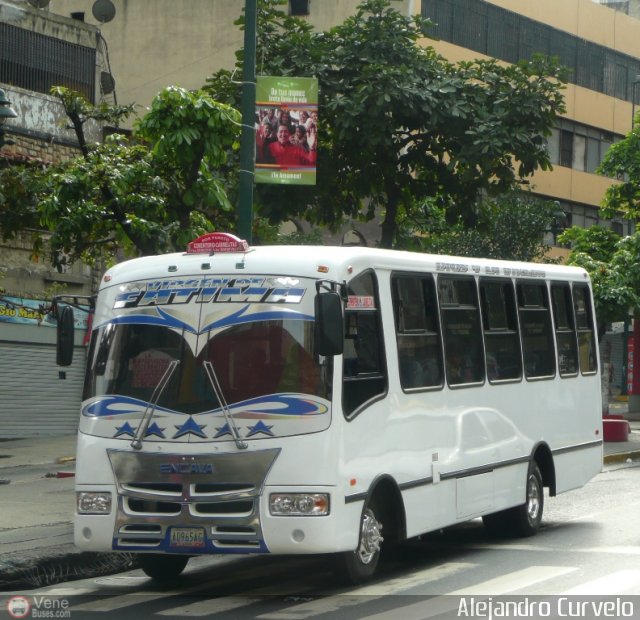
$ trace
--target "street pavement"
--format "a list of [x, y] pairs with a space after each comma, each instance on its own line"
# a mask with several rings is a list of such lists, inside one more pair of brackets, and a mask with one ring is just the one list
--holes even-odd
[[[63, 436], [8, 440], [0, 440], [0, 593], [33, 588], [69, 580], [118, 572], [135, 567], [135, 558], [126, 554], [82, 552], [73, 546], [74, 483], [76, 436]], [[620, 463], [640, 459], [640, 421], [629, 420], [630, 430], [626, 441], [604, 441], [604, 464]], [[626, 403], [614, 401], [609, 406], [609, 414], [625, 416], [627, 412]]]

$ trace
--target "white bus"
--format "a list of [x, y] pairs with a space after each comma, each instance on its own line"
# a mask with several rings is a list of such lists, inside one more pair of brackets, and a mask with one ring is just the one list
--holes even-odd
[[251, 247], [230, 234], [212, 233], [191, 243], [188, 252], [135, 259], [112, 267], [103, 278], [96, 302], [77, 446], [75, 542], [82, 550], [136, 552], [146, 574], [159, 580], [177, 577], [190, 557], [202, 554], [335, 554], [352, 583], [363, 582], [374, 573], [383, 546], [479, 517], [490, 527], [528, 537], [539, 530], [546, 486], [550, 496], [582, 486], [602, 469], [602, 413], [597, 341], [589, 277], [581, 268], [453, 257], [355, 247]]

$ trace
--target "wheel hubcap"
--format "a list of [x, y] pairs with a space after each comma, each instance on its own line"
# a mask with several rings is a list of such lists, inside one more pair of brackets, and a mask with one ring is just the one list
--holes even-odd
[[381, 534], [382, 528], [382, 524], [376, 519], [375, 515], [371, 509], [367, 508], [364, 512], [362, 522], [360, 541], [358, 552], [360, 559], [363, 564], [368, 564], [374, 559], [375, 555], [379, 552], [383, 538]]
[[527, 510], [530, 521], [535, 522], [538, 517], [540, 509], [540, 489], [536, 477], [532, 475], [529, 477], [527, 499]]

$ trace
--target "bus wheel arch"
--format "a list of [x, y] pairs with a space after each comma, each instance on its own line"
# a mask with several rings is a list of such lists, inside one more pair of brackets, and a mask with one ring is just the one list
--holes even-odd
[[394, 480], [386, 475], [374, 481], [364, 503], [360, 518], [358, 547], [353, 551], [343, 553], [339, 555], [341, 577], [349, 583], [356, 585], [368, 581], [374, 574], [380, 559], [382, 548], [406, 538], [406, 523], [404, 507], [400, 491]]
[[525, 483], [525, 495], [523, 503], [505, 510], [483, 516], [483, 521], [485, 525], [492, 533], [502, 535], [506, 534], [521, 537], [529, 537], [535, 535], [540, 528], [544, 509], [544, 487], [548, 487], [552, 496], [556, 494], [555, 468], [551, 452], [547, 444], [541, 442], [534, 449], [529, 460]]
[[539, 443], [534, 449], [532, 453], [531, 461], [536, 463], [541, 473], [544, 487], [548, 487], [550, 496], [552, 497], [556, 496], [556, 480], [555, 467], [552, 454], [549, 446], [545, 443]]

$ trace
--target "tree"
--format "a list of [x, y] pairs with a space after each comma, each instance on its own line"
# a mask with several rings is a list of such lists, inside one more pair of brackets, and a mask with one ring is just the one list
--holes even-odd
[[[428, 197], [446, 196], [448, 223], [476, 224], [475, 202], [481, 192], [502, 193], [537, 170], [551, 167], [545, 143], [557, 115], [565, 110], [561, 89], [566, 72], [552, 60], [539, 58], [507, 67], [492, 60], [451, 64], [422, 43], [430, 23], [419, 17], [406, 17], [390, 7], [389, 0], [364, 0], [352, 17], [328, 32], [314, 33], [308, 25], [277, 10], [278, 0], [261, 0], [258, 18], [258, 57], [262, 62], [262, 70], [275, 75], [317, 76], [319, 80], [321, 117], [318, 162], [318, 184], [315, 188], [261, 187], [257, 193], [263, 214], [275, 221], [300, 216], [319, 224], [338, 226], [344, 217], [372, 219], [377, 212], [383, 213], [380, 246], [391, 247], [396, 240], [399, 219], [408, 215]], [[208, 82], [216, 97], [238, 98], [227, 72], [218, 73]]]
[[616, 215], [621, 215], [628, 219], [635, 219], [640, 217], [640, 126], [635, 122], [632, 130], [620, 141], [609, 147], [597, 172], [610, 178], [619, 180], [607, 188], [603, 201], [602, 213], [604, 217], [612, 217]]
[[575, 226], [562, 233], [559, 237], [560, 244], [571, 243], [573, 247], [566, 263], [587, 269], [592, 282], [599, 338], [603, 336], [609, 323], [626, 320], [630, 309], [640, 308], [640, 268], [637, 258], [640, 247], [640, 231], [629, 237], [621, 237], [609, 229], [599, 226], [592, 226], [586, 229]]
[[[24, 227], [25, 221], [48, 232], [53, 265], [58, 265], [81, 258], [87, 262], [122, 249], [131, 254], [151, 254], [183, 247], [193, 236], [220, 226], [226, 229], [233, 220], [233, 209], [226, 192], [229, 175], [226, 169], [228, 154], [238, 147], [240, 116], [232, 107], [215, 101], [208, 94], [171, 87], [161, 92], [154, 100], [150, 109], [136, 126], [131, 141], [118, 133], [100, 145], [87, 145], [83, 127], [89, 119], [108, 120], [116, 123], [129, 113], [132, 109], [91, 105], [78, 94], [63, 88], [54, 88], [54, 93], [61, 101], [78, 137], [81, 155], [60, 165], [30, 170], [10, 169], [16, 178], [27, 175], [21, 182], [23, 187], [33, 186], [27, 209], [17, 204], [21, 196], [15, 191], [0, 196], [0, 225], [6, 238]], [[21, 220], [12, 216], [16, 207], [27, 219]], [[36, 245], [36, 251], [42, 247], [42, 235]]]
[[[519, 192], [511, 192], [479, 202], [477, 210], [477, 226], [469, 228], [461, 223], [451, 226], [446, 220], [445, 209], [428, 200], [423, 206], [424, 222], [413, 220], [399, 224], [404, 236], [398, 241], [401, 246], [431, 253], [525, 261], [545, 261], [549, 246], [544, 243], [544, 234], [555, 227], [560, 213], [557, 203]], [[418, 236], [412, 233], [417, 229], [430, 232]]]

